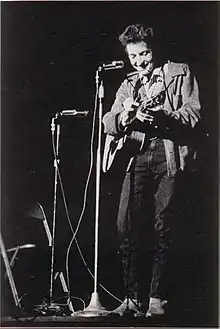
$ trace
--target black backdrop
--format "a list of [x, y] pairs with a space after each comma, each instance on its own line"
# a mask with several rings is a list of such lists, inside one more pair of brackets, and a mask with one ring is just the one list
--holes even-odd
[[[89, 115], [85, 118], [66, 117], [62, 119], [61, 126], [60, 153], [62, 178], [72, 224], [76, 227], [81, 209], [85, 184], [90, 161], [90, 142], [95, 90], [95, 71], [101, 61], [126, 60], [125, 70], [119, 70], [105, 74], [105, 96], [104, 113], [108, 110], [113, 100], [114, 94], [126, 72], [131, 70], [117, 38], [128, 24], [140, 22], [153, 26], [163, 55], [171, 60], [188, 63], [196, 75], [199, 83], [205, 130], [210, 133], [210, 137], [201, 140], [199, 145], [200, 155], [199, 171], [191, 194], [196, 210], [184, 226], [185, 230], [183, 247], [180, 253], [189, 260], [184, 275], [187, 291], [194, 289], [194, 298], [201, 301], [195, 306], [200, 318], [196, 323], [213, 324], [216, 318], [217, 278], [217, 127], [218, 120], [217, 99], [217, 60], [218, 40], [217, 29], [218, 7], [216, 2], [132, 2], [1, 2], [2, 84], [1, 139], [2, 219], [2, 232], [7, 248], [17, 245], [34, 242], [40, 250], [34, 256], [32, 251], [23, 251], [14, 269], [31, 277], [30, 286], [42, 275], [41, 285], [48, 287], [48, 267], [49, 261], [46, 249], [47, 241], [40, 222], [29, 217], [28, 211], [33, 202], [39, 202], [43, 206], [50, 224], [52, 220], [54, 174], [50, 124], [52, 116], [61, 109], [70, 108], [89, 109]], [[120, 275], [113, 275], [119, 270], [115, 226], [118, 194], [117, 183], [121, 176], [117, 172], [102, 177], [100, 232], [100, 271], [101, 281], [106, 283], [115, 293], [122, 294], [120, 290]], [[78, 237], [88, 261], [92, 268], [94, 237], [94, 182], [95, 170], [93, 174], [88, 194], [88, 204]], [[92, 281], [84, 267], [73, 245], [70, 264], [72, 293], [82, 296], [88, 302], [92, 289]], [[57, 261], [63, 269], [66, 249], [71, 237], [71, 232], [68, 225], [58, 187], [57, 233], [56, 242]], [[29, 292], [27, 287], [22, 288], [23, 282], [18, 282], [20, 293]], [[45, 295], [42, 291], [35, 299], [39, 302]], [[189, 275], [187, 269], [193, 267], [193, 271]], [[197, 262], [197, 269], [191, 265]], [[33, 258], [36, 267], [32, 268]], [[201, 308], [204, 312], [201, 320]]]

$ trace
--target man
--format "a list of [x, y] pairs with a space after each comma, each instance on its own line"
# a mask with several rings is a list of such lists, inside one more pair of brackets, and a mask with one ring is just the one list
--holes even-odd
[[[103, 121], [106, 133], [111, 142], [105, 144], [104, 171], [109, 170], [108, 157], [114, 142], [115, 150], [127, 147], [131, 152], [122, 188], [117, 221], [117, 227], [119, 235], [125, 286], [125, 301], [113, 312], [123, 315], [128, 309], [137, 313], [140, 305], [139, 279], [137, 267], [137, 255], [141, 244], [148, 242], [148, 236], [152, 237], [151, 227], [155, 237], [154, 252], [152, 258], [152, 273], [149, 291], [149, 305], [145, 316], [163, 315], [166, 289], [165, 278], [170, 249], [172, 245], [174, 223], [179, 220], [174, 215], [174, 195], [176, 198], [177, 177], [179, 172], [193, 169], [196, 158], [196, 154], [190, 142], [190, 138], [195, 127], [200, 120], [200, 106], [197, 83], [186, 64], [178, 64], [169, 61], [165, 63], [156, 63], [153, 30], [140, 24], [128, 26], [118, 39], [124, 47], [132, 66], [138, 74], [130, 74], [117, 91], [116, 98], [110, 112], [104, 114]], [[142, 234], [146, 235], [144, 242], [140, 238]], [[136, 144], [135, 151], [133, 145]]]

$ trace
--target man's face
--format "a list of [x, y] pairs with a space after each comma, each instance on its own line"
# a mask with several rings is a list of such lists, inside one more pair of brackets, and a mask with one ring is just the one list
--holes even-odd
[[146, 74], [151, 73], [154, 67], [153, 56], [151, 48], [143, 41], [142, 42], [134, 43], [130, 43], [126, 45], [126, 49], [130, 62], [134, 69], [138, 70], [139, 71], [144, 70], [147, 71], [142, 73]]

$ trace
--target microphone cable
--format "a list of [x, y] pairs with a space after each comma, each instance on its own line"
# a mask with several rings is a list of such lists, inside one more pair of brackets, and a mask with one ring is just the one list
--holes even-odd
[[[76, 246], [85, 267], [89, 273], [94, 280], [94, 275], [88, 266], [78, 242], [76, 236], [80, 227], [84, 213], [86, 208], [88, 189], [89, 184], [91, 177], [94, 159], [94, 154], [93, 150], [95, 130], [95, 122], [97, 110], [98, 89], [96, 90], [95, 99], [92, 129], [90, 148], [90, 165], [88, 174], [85, 187], [83, 200], [83, 204], [81, 212], [77, 226], [75, 230], [73, 229], [69, 214], [68, 208], [67, 204], [60, 171], [58, 164], [57, 153], [56, 155], [55, 145], [54, 134], [52, 134], [52, 146], [55, 159], [57, 166], [57, 171], [61, 189], [61, 193], [68, 222], [68, 223], [73, 234], [72, 238], [67, 249], [65, 265], [66, 269], [66, 273], [68, 293], [68, 300], [67, 305], [71, 299], [70, 287], [69, 266], [69, 257], [71, 248], [75, 239]], [[103, 290], [117, 301], [121, 302], [123, 301], [112, 293], [99, 282], [99, 285]]]
[[82, 260], [87, 269], [89, 269], [78, 243], [76, 236], [80, 227], [82, 220], [86, 207], [88, 190], [90, 180], [92, 172], [94, 159], [93, 149], [95, 130], [95, 121], [97, 110], [97, 104], [98, 94], [96, 90], [95, 99], [94, 110], [92, 126], [92, 130], [90, 148], [90, 165], [88, 174], [85, 187], [83, 199], [83, 204], [81, 212], [77, 226], [74, 232], [69, 216], [68, 212], [67, 207], [65, 207], [70, 227], [73, 234], [73, 236], [71, 240], [67, 249], [66, 256], [66, 268], [67, 282], [69, 294], [69, 299], [70, 297], [70, 288], [69, 267], [69, 258], [70, 250], [74, 240], [75, 240], [76, 244], [78, 250]]
[[[68, 215], [68, 220], [73, 236], [68, 247], [66, 257], [66, 273], [67, 277], [68, 291], [70, 292], [69, 268], [68, 264], [69, 262], [69, 255], [72, 244], [75, 239], [75, 242], [81, 258], [85, 267], [89, 273], [94, 280], [94, 276], [92, 272], [88, 266], [77, 240], [76, 237], [85, 211], [87, 199], [87, 193], [92, 171], [94, 159], [93, 144], [94, 146], [95, 125], [97, 110], [98, 90], [96, 90], [95, 97], [92, 126], [92, 130], [90, 148], [90, 165], [85, 188], [83, 200], [83, 205], [75, 233], [72, 227], [72, 225]], [[120, 302], [122, 302], [122, 300], [117, 297], [101, 284], [99, 282], [99, 286], [108, 294], [116, 300]], [[66, 205], [66, 213], [68, 214], [68, 210]], [[63, 194], [64, 196], [64, 192], [63, 190]]]
[[65, 211], [67, 217], [68, 223], [73, 234], [73, 236], [67, 249], [65, 265], [66, 269], [67, 286], [68, 290], [68, 302], [70, 299], [70, 295], [71, 297], [70, 290], [69, 267], [68, 266], [70, 249], [74, 240], [75, 240], [76, 245], [81, 257], [84, 261], [84, 264], [87, 266], [76, 238], [84, 213], [86, 205], [87, 197], [87, 193], [89, 182], [90, 176], [91, 176], [93, 161], [93, 154], [91, 157], [91, 163], [89, 172], [86, 184], [84, 195], [83, 207], [81, 213], [80, 218], [78, 222], [76, 230], [74, 232], [70, 218], [65, 194], [60, 171], [58, 164], [58, 161], [56, 153], [55, 146], [54, 134], [52, 134], [52, 143], [53, 151], [56, 163], [57, 163], [57, 168], [58, 178], [60, 183], [62, 199], [63, 199]]

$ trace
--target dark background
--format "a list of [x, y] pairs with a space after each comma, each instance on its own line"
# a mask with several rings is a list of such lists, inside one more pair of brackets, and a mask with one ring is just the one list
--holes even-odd
[[[178, 62], [188, 62], [199, 83], [204, 129], [210, 137], [202, 136], [198, 144], [200, 159], [198, 171], [189, 182], [190, 197], [186, 201], [187, 216], [182, 225], [182, 241], [177, 253], [179, 271], [176, 286], [176, 304], [185, 312], [173, 323], [178, 326], [185, 322], [190, 325], [215, 325], [217, 320], [218, 264], [217, 259], [218, 229], [217, 216], [217, 170], [218, 110], [217, 98], [218, 2], [130, 2], [1, 2], [1, 88], [1, 146], [2, 234], [7, 248], [28, 243], [37, 243], [35, 250], [21, 250], [13, 270], [20, 295], [27, 293], [27, 305], [41, 303], [47, 293], [49, 285], [49, 252], [41, 220], [30, 217], [30, 210], [39, 202], [44, 208], [48, 221], [51, 226], [53, 211], [54, 173], [50, 123], [55, 113], [66, 108], [89, 109], [89, 115], [85, 118], [66, 117], [61, 119], [60, 154], [60, 168], [71, 221], [75, 229], [78, 222], [83, 200], [83, 195], [90, 162], [90, 144], [95, 92], [95, 73], [100, 61], [125, 60], [125, 70], [107, 71], [104, 76], [105, 90], [104, 112], [108, 111], [120, 82], [131, 69], [118, 40], [118, 36], [128, 24], [141, 22], [153, 27], [163, 57]], [[119, 170], [102, 176], [101, 193], [99, 280], [122, 299], [122, 292], [115, 223], [118, 195], [118, 181], [122, 178]], [[91, 269], [93, 265], [95, 170], [93, 170], [91, 182], [88, 191], [88, 203], [78, 235], [78, 240]], [[82, 262], [74, 244], [70, 253], [70, 277], [72, 294], [82, 298], [88, 303], [93, 287], [93, 282]], [[58, 194], [56, 240], [56, 267], [64, 270], [66, 250], [72, 236], [66, 217], [58, 184]], [[12, 312], [10, 291], [3, 296], [3, 314]], [[112, 300], [106, 293], [100, 292], [106, 306], [114, 306]]]

